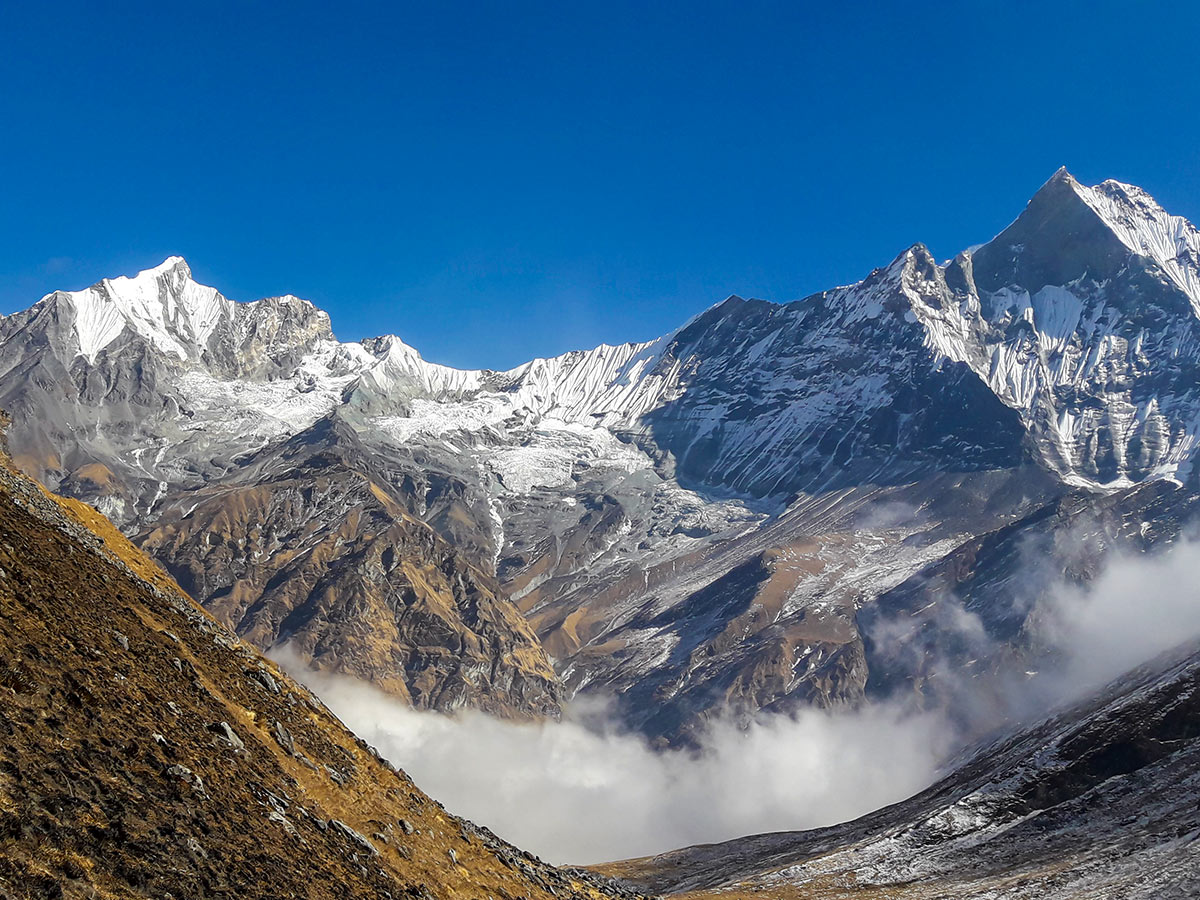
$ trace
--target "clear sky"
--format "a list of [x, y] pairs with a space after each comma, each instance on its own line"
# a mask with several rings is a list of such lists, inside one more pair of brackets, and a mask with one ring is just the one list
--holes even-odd
[[944, 258], [999, 231], [1060, 164], [1089, 184], [1110, 177], [1141, 184], [1171, 211], [1200, 220], [1200, 4], [1139, 2], [773, 3], [520, 3], [90, 3], [0, 4], [0, 312], [23, 308], [54, 288], [75, 289], [183, 254], [198, 278], [237, 300], [291, 291], [328, 309], [342, 340], [393, 331], [437, 362], [497, 368], [575, 348], [656, 336], [731, 293], [783, 301], [862, 277], [917, 240]]

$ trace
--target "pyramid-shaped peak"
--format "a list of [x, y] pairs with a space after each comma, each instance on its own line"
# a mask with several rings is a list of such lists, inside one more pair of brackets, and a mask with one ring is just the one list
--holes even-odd
[[973, 252], [973, 266], [976, 283], [984, 290], [996, 290], [1009, 286], [1019, 286], [1034, 294], [1047, 284], [1062, 286], [1090, 271], [1096, 278], [1120, 265], [1125, 248], [1090, 200], [1091, 189], [1084, 187], [1064, 168], [1060, 168], [1033, 196], [1019, 216], [996, 237]]
[[1040, 203], [1057, 202], [1071, 202], [1078, 199], [1083, 191], [1087, 190], [1070, 172], [1065, 166], [1061, 166], [1035, 193], [1028, 204], [1031, 208]]
[[1126, 263], [1131, 253], [1152, 260], [1188, 297], [1200, 315], [1200, 275], [1194, 261], [1200, 258], [1200, 236], [1187, 220], [1167, 214], [1142, 189], [1110, 180], [1092, 188], [1081, 184], [1064, 168], [1060, 168], [1034, 195], [1021, 215], [994, 239], [973, 253], [974, 279], [986, 291], [1017, 285], [1033, 294], [1046, 285], [1063, 286], [1085, 274], [1096, 281], [1116, 274]]
[[1078, 183], [1065, 165], [1059, 167], [1050, 178], [1047, 183], [1055, 182]]

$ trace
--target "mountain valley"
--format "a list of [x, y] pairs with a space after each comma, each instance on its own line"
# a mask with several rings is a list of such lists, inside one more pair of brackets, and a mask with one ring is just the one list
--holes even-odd
[[171, 579], [88, 506], [49, 494], [4, 464], [0, 469], [0, 721], [5, 749], [0, 766], [0, 898], [263, 897], [587, 897], [631, 896], [622, 888], [586, 874], [555, 869], [444, 810], [340, 723], [317, 698], [203, 612]]
[[77, 291], [57, 291], [0, 321], [0, 405], [10, 413], [11, 466], [0, 473], [0, 598], [7, 604], [3, 688], [10, 753], [0, 774], [0, 889], [77, 896], [217, 895], [265, 870], [248, 896], [615, 896], [633, 890], [582, 870], [556, 870], [441, 809], [260, 653], [367, 684], [415, 710], [484, 714], [537, 727], [592, 699], [609, 703], [619, 728], [658, 750], [701, 755], [713, 724], [745, 726], [814, 710], [855, 711], [883, 704], [945, 716], [964, 749], [926, 792], [867, 816], [822, 830], [759, 835], [600, 868], [649, 892], [684, 896], [1171, 897], [1196, 880], [1194, 643], [1114, 681], [1095, 699], [1048, 697], [1066, 654], [1055, 633], [1056, 597], [1091, 585], [1122, 559], [1157, 559], [1188, 544], [1200, 495], [1200, 232], [1133, 186], [1110, 181], [1089, 188], [1060, 169], [999, 236], [940, 263], [918, 243], [860, 281], [784, 305], [730, 296], [658, 340], [575, 351], [501, 372], [431, 364], [395, 336], [340, 342], [326, 313], [294, 295], [238, 303], [195, 281], [183, 258]]

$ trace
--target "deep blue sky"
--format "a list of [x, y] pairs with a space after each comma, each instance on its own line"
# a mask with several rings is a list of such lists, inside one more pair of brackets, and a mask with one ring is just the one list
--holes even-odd
[[657, 336], [731, 292], [783, 301], [861, 277], [919, 239], [943, 257], [992, 236], [1017, 214], [1033, 191], [1062, 163], [1089, 184], [1111, 176], [1143, 185], [1171, 211], [1200, 220], [1200, 3], [964, 3], [440, 3], [338, 4], [223, 2], [176, 4], [8, 3], [0, 14], [0, 311], [22, 309], [53, 288], [73, 289], [183, 254], [198, 278], [238, 300], [292, 291], [327, 308], [343, 340], [394, 331], [434, 361], [499, 368], [576, 347]]

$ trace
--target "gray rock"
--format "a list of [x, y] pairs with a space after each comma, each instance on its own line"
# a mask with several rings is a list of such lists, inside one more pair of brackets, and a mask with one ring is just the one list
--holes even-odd
[[298, 835], [296, 828], [284, 814], [276, 809], [270, 809], [267, 815], [268, 821], [281, 826], [285, 831], [294, 836]]
[[231, 747], [236, 751], [245, 749], [244, 743], [227, 722], [221, 720], [221, 722], [210, 725], [208, 729], [216, 734], [218, 742]]
[[307, 756], [302, 753], [298, 752], [295, 755], [298, 762], [302, 765], [314, 771], [320, 771], [317, 765], [310, 760]]
[[280, 693], [280, 688], [277, 682], [269, 672], [264, 669], [260, 669], [253, 671], [250, 675], [250, 679], [272, 693], [276, 694]]
[[290, 754], [296, 756], [296, 749], [293, 737], [288, 729], [280, 722], [277, 719], [272, 726], [272, 734], [278, 744]]
[[328, 823], [329, 827], [357, 845], [372, 855], [378, 855], [378, 851], [369, 839], [359, 832], [340, 820], [332, 819]]
[[178, 764], [174, 764], [167, 769], [167, 774], [172, 777], [178, 779], [189, 786], [194, 794], [201, 799], [207, 799], [208, 795], [202, 778], [187, 767]]
[[185, 842], [188, 849], [194, 855], [204, 859], [208, 858], [207, 852], [194, 836], [188, 836]]
[[349, 779], [345, 774], [327, 765], [323, 765], [323, 767], [326, 772], [333, 781], [340, 786], [343, 786], [347, 784]]

